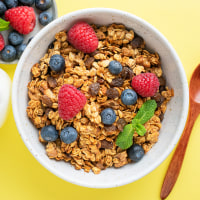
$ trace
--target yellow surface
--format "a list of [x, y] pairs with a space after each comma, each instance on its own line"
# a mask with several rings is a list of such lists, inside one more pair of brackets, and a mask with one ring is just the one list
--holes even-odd
[[[172, 155], [172, 154], [155, 170], [141, 179], [133, 183], [121, 187], [109, 189], [91, 189], [78, 186], [72, 184], [64, 181], [52, 174], [39, 164], [27, 149], [19, 135], [13, 117], [12, 109], [10, 107], [9, 115], [6, 122], [0, 131], [0, 200], [53, 200], [57, 199], [90, 200], [120, 200], [124, 199], [147, 200], [158, 200], [163, 179]], [[200, 63], [200, 7], [200, 1], [198, 0], [123, 0], [78, 0], [74, 1], [66, 0], [57, 0], [58, 12], [59, 16], [75, 10], [91, 7], [106, 7], [124, 10], [134, 14], [142, 18], [150, 23], [163, 33], [171, 43], [179, 55], [184, 67], [188, 80], [197, 64]], [[193, 130], [187, 150], [183, 166], [178, 180], [172, 192], [167, 200], [200, 200], [200, 185], [199, 181], [200, 177], [200, 147], [199, 143], [200, 139], [200, 133], [197, 132], [200, 128], [200, 121], [198, 120]], [[13, 79], [13, 77], [16, 65], [0, 65]]]

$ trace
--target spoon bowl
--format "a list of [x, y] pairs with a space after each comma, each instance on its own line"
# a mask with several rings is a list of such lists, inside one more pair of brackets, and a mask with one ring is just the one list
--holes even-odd
[[193, 73], [191, 78], [190, 85], [190, 89], [189, 87], [190, 93], [190, 97], [191, 101], [193, 101], [195, 103], [200, 104], [200, 63]]

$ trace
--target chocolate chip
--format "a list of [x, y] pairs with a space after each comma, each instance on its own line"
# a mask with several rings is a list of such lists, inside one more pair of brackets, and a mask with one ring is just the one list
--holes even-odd
[[156, 101], [157, 105], [157, 107], [160, 107], [164, 101], [165, 99], [160, 93], [156, 93], [152, 98], [153, 99]]
[[112, 149], [113, 147], [113, 143], [106, 140], [102, 140], [101, 143], [101, 148], [108, 149]]
[[96, 167], [100, 168], [102, 170], [106, 169], [105, 168], [103, 164], [102, 162], [101, 164], [100, 160], [97, 164], [96, 162]]
[[56, 81], [53, 77], [49, 76], [47, 77], [47, 81], [49, 85], [49, 87], [54, 88], [57, 86], [57, 82]]
[[123, 67], [121, 74], [121, 77], [124, 79], [133, 79], [131, 78], [135, 75], [134, 74], [131, 68], [127, 67]]
[[143, 38], [139, 37], [141, 36], [137, 36], [132, 40], [131, 44], [133, 48], [144, 48], [144, 42]]
[[52, 109], [50, 108], [46, 108], [45, 111], [45, 115], [48, 117], [50, 111], [52, 111]]
[[166, 86], [160, 86], [159, 89], [160, 94], [161, 92], [166, 90], [165, 87]]
[[152, 98], [153, 99], [157, 102], [161, 100], [162, 95], [160, 93], [156, 93]]
[[44, 103], [47, 107], [51, 107], [53, 103], [51, 99], [46, 95], [44, 95], [41, 97], [42, 103], [43, 105]]
[[118, 131], [119, 129], [122, 133], [124, 127], [127, 123], [124, 118], [120, 118], [119, 120], [118, 118], [117, 125]]
[[118, 128], [114, 125], [104, 125], [104, 129], [108, 132], [116, 131], [117, 129]]
[[119, 93], [117, 89], [115, 88], [109, 88], [106, 92], [107, 97], [113, 99], [117, 98], [118, 96], [119, 98]]
[[86, 67], [91, 68], [92, 64], [94, 61], [95, 60], [94, 57], [90, 57], [86, 59], [85, 64]]
[[166, 84], [166, 79], [165, 81], [164, 77], [160, 77], [158, 78], [159, 80], [160, 86], [165, 86]]
[[164, 118], [164, 114], [162, 112], [159, 116], [161, 122], [162, 122]]
[[92, 96], [96, 96], [98, 93], [100, 88], [100, 84], [98, 83], [92, 83], [89, 87], [89, 91]]
[[113, 87], [121, 87], [123, 85], [124, 81], [122, 78], [115, 78], [111, 80], [113, 81], [109, 84]]
[[98, 77], [97, 80], [98, 83], [103, 84], [104, 83], [104, 79]]
[[100, 51], [96, 50], [94, 52], [90, 53], [90, 56], [94, 57], [96, 54], [100, 53]]

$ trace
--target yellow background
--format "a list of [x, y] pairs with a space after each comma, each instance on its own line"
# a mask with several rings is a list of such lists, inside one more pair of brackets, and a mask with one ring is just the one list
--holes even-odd
[[[39, 164], [27, 149], [19, 135], [14, 120], [12, 110], [10, 105], [9, 115], [4, 125], [0, 130], [0, 200], [51, 200], [55, 199], [92, 200], [120, 200], [124, 199], [147, 200], [158, 200], [163, 179], [172, 155], [172, 154], [155, 170], [141, 179], [133, 183], [116, 188], [108, 189], [93, 189], [77, 186], [64, 181], [52, 174]], [[200, 0], [74, 0], [57, 0], [58, 11], [58, 15], [61, 16], [69, 12], [90, 7], [106, 7], [124, 10], [134, 14], [142, 18], [150, 23], [166, 36], [177, 52], [183, 64], [187, 77], [188, 81], [194, 69], [200, 61]], [[172, 192], [167, 200], [196, 200], [200, 199], [200, 144], [200, 134], [198, 130], [200, 129], [200, 121], [198, 120], [193, 130], [187, 150], [183, 166], [178, 180]], [[13, 78], [16, 65], [4, 65], [0, 64], [1, 67]]]

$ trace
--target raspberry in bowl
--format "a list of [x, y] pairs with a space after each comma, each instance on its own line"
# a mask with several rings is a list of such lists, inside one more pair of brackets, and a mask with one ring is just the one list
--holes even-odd
[[[53, 173], [67, 181], [83, 186], [103, 188], [120, 186], [137, 180], [157, 167], [171, 151], [181, 135], [187, 115], [188, 105], [188, 94], [187, 81], [179, 58], [167, 40], [152, 26], [135, 16], [125, 12], [112, 9], [95, 8], [78, 11], [69, 14], [57, 20], [44, 29], [34, 38], [30, 49], [26, 50], [19, 63], [14, 77], [13, 98], [13, 110], [17, 126], [24, 142], [39, 162]], [[98, 46], [88, 46], [93, 52], [88, 52], [84, 50], [88, 43], [80, 51], [80, 46], [75, 46], [74, 40], [70, 40], [68, 32], [72, 26], [83, 20], [92, 27], [98, 40]], [[60, 55], [64, 58], [65, 68], [61, 68], [57, 71], [50, 67], [50, 60], [53, 55]], [[91, 45], [96, 44], [91, 41]]]

